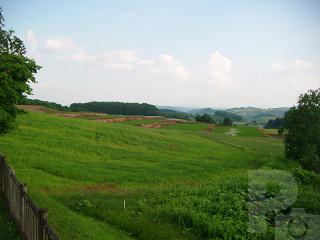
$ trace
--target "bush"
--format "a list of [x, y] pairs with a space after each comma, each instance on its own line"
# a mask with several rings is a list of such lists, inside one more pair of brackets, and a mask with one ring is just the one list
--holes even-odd
[[302, 167], [307, 170], [313, 171], [316, 173], [320, 173], [320, 163], [319, 154], [317, 154], [317, 151], [315, 146], [313, 144], [312, 146], [308, 145], [308, 150], [309, 154], [306, 154], [302, 157], [301, 162]]
[[297, 181], [303, 184], [308, 185], [319, 186], [320, 184], [320, 175], [313, 172], [312, 171], [304, 170], [301, 167], [299, 168], [294, 169], [293, 174]]

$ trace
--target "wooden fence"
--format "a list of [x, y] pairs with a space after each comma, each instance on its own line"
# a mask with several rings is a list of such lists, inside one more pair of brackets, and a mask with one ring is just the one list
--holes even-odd
[[0, 187], [4, 197], [7, 203], [11, 213], [20, 227], [22, 237], [28, 240], [59, 240], [51, 228], [48, 223], [48, 214], [47, 209], [38, 209], [29, 197], [27, 193], [27, 185], [19, 183], [19, 182], [14, 174], [14, 168], [9, 168], [6, 161], [6, 157], [0, 156]]

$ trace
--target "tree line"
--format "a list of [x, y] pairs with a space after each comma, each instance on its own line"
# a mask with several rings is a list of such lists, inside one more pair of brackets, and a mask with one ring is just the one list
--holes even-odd
[[232, 121], [239, 122], [243, 121], [243, 117], [240, 116], [236, 114], [225, 111], [216, 111], [215, 114], [215, 116], [217, 116], [223, 119], [228, 118], [232, 120]]
[[194, 115], [192, 114], [187, 113], [183, 112], [175, 111], [177, 110], [167, 109], [160, 109], [160, 115], [167, 118], [173, 118], [186, 120], [190, 121], [194, 119]]
[[268, 120], [267, 124], [265, 126], [266, 129], [279, 129], [284, 123], [284, 118], [277, 118], [273, 120], [273, 119]]
[[132, 115], [155, 116], [159, 116], [160, 114], [160, 110], [155, 106], [150, 104], [144, 103], [135, 103], [113, 102], [101, 102], [93, 101], [95, 102], [81, 103], [74, 103], [70, 105], [71, 110], [74, 111], [85, 111], [98, 112], [110, 114]]
[[66, 106], [64, 106], [60, 104], [54, 102], [44, 101], [37, 99], [32, 99], [24, 98], [26, 99], [22, 99], [19, 103], [21, 105], [34, 105], [45, 106], [55, 110], [64, 111], [72, 111], [70, 107]]

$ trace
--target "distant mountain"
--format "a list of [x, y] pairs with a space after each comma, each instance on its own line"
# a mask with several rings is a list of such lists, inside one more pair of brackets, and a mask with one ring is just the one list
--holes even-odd
[[228, 109], [225, 111], [231, 112], [237, 114], [241, 116], [247, 121], [252, 121], [254, 120], [260, 122], [264, 122], [269, 120], [270, 119], [280, 118], [284, 116], [284, 114], [291, 108], [285, 107], [275, 108], [271, 108], [265, 109], [253, 107], [241, 107], [239, 108], [234, 108]]
[[191, 114], [197, 114], [202, 115], [206, 113], [210, 115], [215, 116], [215, 120], [219, 121], [221, 117], [215, 115], [216, 112], [221, 110], [241, 116], [244, 120], [245, 121], [251, 121], [266, 122], [270, 119], [274, 119], [283, 117], [284, 115], [290, 108], [287, 107], [271, 108], [264, 109], [251, 106], [247, 107], [239, 107], [226, 109], [220, 108], [209, 108], [211, 107], [203, 108], [192, 108], [182, 107], [162, 106], [156, 106], [160, 109], [169, 109], [181, 112], [185, 112]]
[[187, 113], [191, 110], [195, 108], [188, 107], [172, 106], [157, 106], [158, 109], [168, 109], [180, 112], [184, 112]]
[[238, 115], [238, 114], [233, 113], [225, 111], [216, 111], [215, 114], [215, 116], [222, 118], [221, 119], [230, 118], [233, 119], [231, 120], [235, 122], [239, 122], [243, 121], [243, 117]]
[[215, 110], [211, 108], [204, 108], [200, 109], [194, 109], [188, 112], [192, 114], [196, 114], [203, 115], [205, 113], [210, 115], [214, 115], [217, 110]]

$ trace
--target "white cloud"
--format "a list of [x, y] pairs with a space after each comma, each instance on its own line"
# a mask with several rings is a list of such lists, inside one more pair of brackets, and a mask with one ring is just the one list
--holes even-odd
[[277, 62], [271, 65], [271, 71], [269, 75], [265, 80], [268, 84], [264, 86], [271, 88], [269, 92], [273, 99], [280, 99], [284, 102], [284, 96], [289, 99], [296, 99], [296, 97], [310, 89], [315, 89], [320, 87], [320, 81], [314, 76], [317, 76], [317, 71], [313, 69], [313, 65], [310, 61], [298, 59], [289, 63]]
[[64, 38], [49, 38], [46, 40], [45, 47], [49, 49], [60, 50], [70, 50], [75, 48], [75, 46], [71, 40], [72, 39]]
[[190, 79], [191, 75], [189, 74], [185, 68], [178, 60], [174, 59], [171, 55], [167, 54], [164, 54], [160, 56], [156, 62], [156, 63], [161, 70], [163, 72], [167, 72], [165, 73], [171, 74], [176, 77], [180, 80], [186, 80]]
[[297, 59], [299, 60], [295, 60], [293, 64], [293, 67], [297, 69], [306, 69], [311, 68], [314, 66], [308, 61], [304, 61]]
[[273, 72], [280, 71], [284, 69], [284, 67], [283, 63], [279, 61], [280, 62], [278, 62], [271, 64], [271, 68]]
[[130, 18], [136, 16], [131, 12], [124, 12], [113, 10], [111, 11], [122, 16], [124, 16]]
[[116, 50], [118, 51], [114, 51], [106, 52], [101, 56], [104, 57], [109, 61], [123, 62], [134, 63], [138, 61], [138, 58], [135, 56], [139, 53], [138, 52], [137, 50]]
[[35, 34], [32, 29], [31, 31], [30, 28], [27, 33], [27, 42], [29, 46], [29, 51], [28, 51], [32, 58], [40, 59], [42, 57], [40, 53], [38, 52], [39, 44], [37, 38]]
[[162, 76], [169, 77], [167, 78], [181, 81], [187, 80], [191, 78], [191, 74], [189, 74], [185, 67], [177, 60], [169, 54], [164, 54], [154, 59], [146, 59], [138, 57], [139, 51], [135, 50], [124, 50], [110, 51], [97, 55], [90, 55], [86, 53], [83, 49], [79, 49], [79, 52], [73, 55], [65, 56], [61, 56], [60, 60], [68, 61], [71, 60], [84, 63], [93, 71], [99, 71], [106, 72], [110, 71], [114, 72], [119, 71], [119, 74], [130, 71], [137, 75], [149, 74], [153, 75], [157, 77]]
[[239, 88], [239, 86], [233, 78], [231, 74], [231, 67], [232, 63], [231, 60], [226, 57], [222, 56], [219, 52], [216, 52], [212, 55], [211, 55], [208, 61], [208, 69], [210, 73], [211, 77], [209, 81], [215, 86], [221, 89], [232, 88]]
[[32, 48], [36, 48], [38, 44], [38, 42], [36, 38], [35, 34], [32, 30], [28, 30], [27, 37], [28, 40], [30, 41], [31, 45]]
[[272, 71], [275, 72], [285, 71], [300, 70], [308, 69], [313, 67], [313, 64], [309, 61], [305, 60], [305, 61], [297, 59], [291, 63], [285, 64], [283, 62], [279, 61], [270, 65]]
[[292, 87], [296, 90], [301, 93], [305, 92], [310, 89], [315, 89], [320, 87], [320, 82], [316, 80], [316, 78], [311, 75], [295, 75], [297, 76], [293, 76], [291, 79], [287, 80], [287, 85], [292, 85]]

